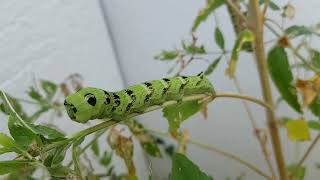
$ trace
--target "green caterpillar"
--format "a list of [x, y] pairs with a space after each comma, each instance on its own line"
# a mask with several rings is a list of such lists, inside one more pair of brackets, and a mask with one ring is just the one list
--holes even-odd
[[82, 89], [75, 93], [70, 95], [65, 99], [64, 104], [69, 117], [73, 120], [82, 123], [86, 123], [88, 120], [110, 118], [120, 120], [133, 113], [143, 113], [146, 108], [157, 105], [162, 105], [164, 102], [173, 100], [177, 101], [181, 101], [183, 97], [198, 94], [214, 94], [215, 92], [213, 87], [209, 80], [201, 73], [196, 76], [179, 76], [171, 78], [164, 78], [160, 80], [154, 80], [146, 82], [142, 84], [130, 86], [123, 90], [115, 92], [108, 92], [101, 89], [89, 87]]

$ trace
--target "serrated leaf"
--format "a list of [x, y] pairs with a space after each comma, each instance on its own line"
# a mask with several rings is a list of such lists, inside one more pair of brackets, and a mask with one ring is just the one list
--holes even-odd
[[296, 88], [292, 85], [293, 77], [288, 60], [287, 54], [283, 48], [278, 46], [277, 46], [272, 49], [271, 50], [268, 55], [268, 68], [273, 81], [284, 100], [293, 108], [296, 112], [301, 113], [301, 107], [298, 101], [297, 92]]
[[0, 161], [0, 175], [2, 175], [15, 172], [25, 168], [27, 168], [31, 166], [35, 166], [35, 163], [33, 161], [27, 160], [13, 160], [9, 161]]
[[221, 31], [218, 27], [216, 27], [215, 32], [215, 41], [218, 46], [223, 50], [225, 49], [225, 44], [223, 35]]
[[202, 105], [197, 102], [199, 101], [188, 101], [190, 102], [186, 102], [179, 104], [168, 106], [164, 108], [163, 107], [162, 113], [163, 111], [163, 116], [168, 120], [169, 124], [169, 130], [171, 133], [175, 133], [179, 128], [181, 123], [196, 113], [201, 109]]
[[140, 143], [141, 146], [146, 153], [154, 157], [160, 157], [162, 156], [159, 148], [155, 140], [148, 132], [141, 123], [140, 123], [133, 119], [134, 120], [128, 121], [126, 123], [132, 133]]
[[304, 119], [298, 119], [300, 120], [296, 120], [288, 121], [285, 125], [287, 130], [288, 138], [292, 141], [305, 141], [310, 140], [310, 136], [308, 124]]
[[305, 174], [306, 168], [301, 166], [297, 167], [299, 166], [292, 164], [294, 165], [290, 165], [287, 167], [288, 173], [289, 171], [290, 180], [303, 180], [305, 176]]
[[210, 14], [214, 12], [217, 8], [224, 4], [225, 0], [209, 0], [205, 7], [198, 13], [198, 15], [194, 21], [192, 28], [192, 32], [195, 32], [201, 23], [205, 21]]
[[16, 143], [20, 145], [25, 151], [32, 142], [36, 136], [36, 134], [35, 134], [27, 128], [19, 123], [15, 118], [15, 116], [10, 115], [8, 121], [8, 126], [11, 136], [15, 139]]
[[185, 180], [189, 179], [196, 180], [211, 180], [213, 179], [200, 170], [200, 168], [191, 161], [184, 155], [179, 153], [175, 153], [172, 160], [172, 168], [171, 180]]
[[221, 60], [222, 56], [220, 56], [212, 62], [207, 68], [204, 73], [204, 75], [208, 76], [209, 75], [214, 71]]
[[303, 35], [311, 35], [312, 33], [312, 31], [308, 28], [304, 26], [295, 25], [288, 27], [285, 31], [285, 33], [289, 36], [293, 37], [297, 37]]
[[237, 62], [241, 51], [244, 44], [245, 43], [251, 42], [254, 40], [254, 36], [252, 32], [248, 30], [245, 30], [240, 33], [239, 34], [236, 41], [232, 51], [231, 58], [229, 62], [229, 65], [227, 69], [226, 68], [226, 73], [230, 78], [234, 78], [237, 65]]

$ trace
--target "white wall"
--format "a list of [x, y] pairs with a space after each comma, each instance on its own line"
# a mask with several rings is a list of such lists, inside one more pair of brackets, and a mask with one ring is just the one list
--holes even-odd
[[[115, 43], [121, 66], [127, 84], [133, 84], [152, 79], [158, 79], [164, 77], [170, 65], [163, 62], [153, 60], [153, 56], [162, 49], [170, 49], [180, 46], [180, 41], [189, 37], [190, 28], [194, 18], [205, 1], [185, 0], [166, 0], [158, 1], [142, 0], [138, 1], [126, 0], [105, 0], [104, 4]], [[201, 142], [214, 145], [236, 154], [266, 170], [267, 168], [261, 154], [256, 141], [253, 137], [249, 122], [241, 102], [233, 100], [219, 100], [209, 105], [209, 120], [203, 120], [201, 116], [197, 116], [184, 123], [183, 128], [190, 129], [191, 137]], [[237, 163], [195, 147], [191, 146], [188, 153], [189, 157], [203, 169], [217, 179], [223, 179], [228, 176], [234, 177], [245, 171], [248, 179], [261, 179], [251, 171]], [[251, 56], [247, 54], [242, 54], [239, 63], [237, 74], [246, 93], [257, 97], [261, 97], [257, 73], [255, 69], [255, 64]], [[309, 0], [307, 4], [305, 1], [292, 1], [297, 9], [296, 22], [309, 25], [319, 22], [320, 15], [318, 11], [320, 7], [319, 0]], [[235, 92], [232, 81], [225, 77], [226, 61], [224, 61], [210, 78], [215, 85], [217, 91], [224, 92], [228, 91]], [[228, 15], [223, 7], [218, 11], [218, 15], [228, 49], [232, 48], [234, 37]], [[218, 48], [213, 45], [213, 31], [215, 26], [213, 18], [208, 18], [209, 23], [200, 27], [199, 31], [200, 41], [213, 51]], [[161, 117], [161, 112], [154, 112], [142, 116], [143, 122], [150, 127], [162, 130], [167, 130], [167, 121]], [[157, 179], [165, 179], [170, 167], [170, 162], [166, 161], [153, 159], [153, 172]], [[259, 126], [265, 125], [263, 109], [251, 106]], [[199, 63], [186, 70], [185, 74], [189, 75], [198, 73], [206, 68], [207, 63]], [[285, 156], [291, 163], [294, 159], [294, 147], [292, 143], [285, 142]], [[279, 114], [284, 115], [295, 114], [285, 106], [281, 106]], [[319, 172], [311, 169], [308, 173], [308, 179], [317, 179]], [[308, 162], [309, 167], [313, 168], [317, 157]], [[300, 154], [305, 151], [303, 147], [299, 149]], [[282, 131], [283, 139], [287, 135]]]
[[[85, 85], [90, 86], [98, 87], [110, 90], [114, 90], [123, 88], [123, 84], [121, 76], [101, 10], [99, 1], [95, 0], [79, 0], [75, 1], [61, 0], [30, 0], [26, 1], [16, 0], [4, 0], [0, 2], [0, 89], [4, 89], [13, 95], [19, 97], [24, 97], [28, 87], [34, 83], [34, 79], [48, 79], [59, 83], [71, 73], [80, 73], [85, 78]], [[86, 126], [71, 121], [66, 118], [57, 119], [55, 123], [68, 134], [78, 131]], [[140, 177], [146, 177], [143, 155], [137, 145], [135, 160], [138, 165], [138, 172]], [[125, 166], [119, 158], [115, 160], [118, 173], [125, 171]], [[7, 131], [6, 123], [1, 123], [0, 131]], [[5, 122], [5, 117], [0, 115], [1, 122]], [[102, 146], [106, 146], [106, 141], [102, 141]]]

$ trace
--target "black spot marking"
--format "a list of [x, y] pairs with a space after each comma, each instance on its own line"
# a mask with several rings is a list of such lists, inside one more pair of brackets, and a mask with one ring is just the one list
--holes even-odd
[[126, 89], [125, 91], [130, 97], [133, 93], [133, 91], [129, 89]]
[[201, 78], [196, 84], [195, 86], [201, 85], [199, 84], [202, 82]]
[[170, 79], [166, 78], [164, 78], [162, 79], [166, 82], [170, 82]]
[[189, 80], [185, 80], [181, 85], [179, 89], [179, 92], [183, 91], [184, 87], [187, 85], [188, 81]]
[[72, 110], [75, 114], [77, 111], [76, 107], [73, 107]]
[[137, 95], [133, 94], [130, 96], [132, 100], [132, 102], [133, 104], [136, 100], [136, 96]]
[[152, 93], [150, 93], [146, 95], [144, 101], [144, 102], [148, 102], [150, 98], [152, 95]]
[[120, 99], [120, 97], [116, 94], [114, 93], [113, 95], [114, 99]]
[[126, 110], [127, 112], [130, 111], [130, 110], [133, 105], [132, 101], [131, 103], [130, 103], [127, 105]]
[[111, 112], [114, 112], [116, 109], [116, 107], [112, 107]]
[[116, 99], [118, 100], [115, 100], [115, 104], [117, 108], [120, 104], [120, 100]]
[[169, 89], [170, 88], [166, 87], [163, 89], [163, 93], [162, 94], [163, 96], [166, 95], [166, 94]]
[[197, 74], [197, 76], [203, 76], [205, 74], [203, 72], [199, 72], [201, 73]]
[[65, 99], [64, 104], [65, 106], [69, 104], [67, 103]]
[[184, 76], [180, 76], [184, 79], [187, 79], [189, 77]]
[[106, 97], [105, 100], [105, 102], [103, 102], [107, 105], [110, 104], [111, 100], [109, 97]]
[[88, 104], [92, 105], [90, 106], [95, 106], [96, 102], [96, 98], [93, 94], [89, 93], [87, 94], [85, 94], [85, 98]]
[[148, 82], [145, 82], [144, 85], [146, 85], [148, 87], [152, 87], [152, 84]]

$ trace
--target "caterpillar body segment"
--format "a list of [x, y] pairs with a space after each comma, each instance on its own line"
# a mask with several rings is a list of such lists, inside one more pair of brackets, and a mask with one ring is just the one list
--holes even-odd
[[179, 76], [171, 78], [164, 78], [160, 80], [154, 80], [145, 82], [141, 84], [130, 86], [123, 90], [115, 92], [108, 92], [101, 89], [90, 87], [84, 88], [75, 93], [68, 96], [65, 101], [64, 104], [68, 114], [71, 119], [78, 122], [83, 123], [87, 122], [88, 120], [110, 118], [120, 120], [133, 113], [143, 113], [148, 107], [160, 105], [167, 101], [181, 101], [183, 97], [199, 94], [215, 94], [214, 89], [210, 81], [201, 73], [196, 76]]

